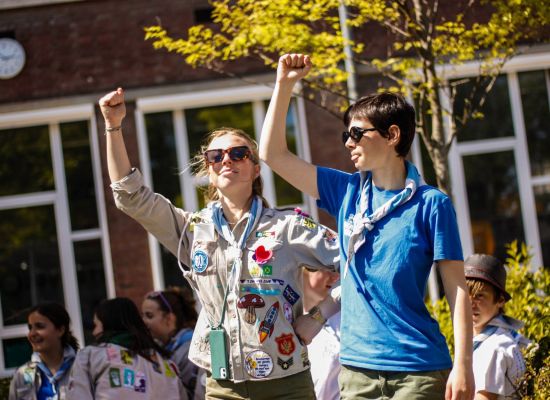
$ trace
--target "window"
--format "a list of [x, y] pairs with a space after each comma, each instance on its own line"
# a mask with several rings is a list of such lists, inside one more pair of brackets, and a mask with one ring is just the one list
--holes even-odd
[[99, 171], [99, 160], [96, 137], [92, 134], [93, 106], [77, 106], [73, 107], [0, 115], [0, 122], [0, 268], [0, 375], [5, 375], [28, 359], [30, 348], [25, 337], [27, 332], [26, 317], [29, 309], [40, 302], [55, 301], [65, 305], [72, 318], [73, 332], [83, 343], [89, 338], [92, 327], [92, 309], [98, 301], [114, 293], [109, 261], [103, 198]]
[[[505, 245], [513, 240], [525, 241], [532, 249], [534, 257], [533, 266], [550, 265], [550, 231], [548, 202], [550, 182], [550, 90], [548, 66], [550, 62], [550, 54], [516, 57], [497, 79], [494, 88], [488, 95], [482, 111], [484, 118], [472, 120], [459, 131], [457, 141], [450, 149], [449, 162], [454, 202], [462, 240], [464, 255], [468, 256], [474, 252], [485, 252], [493, 254], [502, 259], [506, 259]], [[423, 147], [417, 145], [416, 160], [422, 159], [424, 172], [434, 171]], [[474, 75], [477, 70], [466, 66], [463, 70], [449, 74], [449, 80]], [[457, 90], [458, 96], [466, 96], [471, 89], [466, 83]], [[434, 174], [427, 173], [428, 179]]]
[[[270, 88], [256, 87], [233, 88], [138, 100], [138, 110], [142, 119], [142, 129], [138, 129], [142, 158], [143, 174], [148, 185], [168, 198], [176, 205], [192, 211], [204, 208], [204, 200], [200, 188], [207, 183], [196, 178], [190, 167], [189, 161], [199, 150], [206, 133], [223, 126], [238, 128], [242, 129], [258, 140], [271, 92]], [[263, 165], [264, 195], [272, 206], [301, 207], [307, 210], [315, 209], [301, 193], [289, 185]], [[155, 287], [159, 288], [172, 285], [182, 285], [184, 281], [181, 276], [175, 257], [151, 238], [150, 242]], [[287, 138], [290, 148], [304, 158], [307, 153], [307, 144], [304, 126], [298, 115], [302, 113], [300, 100], [293, 100], [287, 121]]]

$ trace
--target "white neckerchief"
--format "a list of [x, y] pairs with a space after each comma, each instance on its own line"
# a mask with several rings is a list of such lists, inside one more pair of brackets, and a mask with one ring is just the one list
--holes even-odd
[[374, 228], [375, 223], [412, 198], [418, 187], [425, 185], [425, 183], [414, 165], [405, 160], [407, 175], [404, 189], [375, 210], [372, 214], [367, 215], [369, 198], [372, 194], [372, 174], [369, 172], [362, 171], [360, 184], [361, 192], [356, 204], [356, 213], [353, 219], [353, 230], [348, 243], [348, 251], [346, 263], [344, 270], [344, 279], [346, 276], [352, 259], [359, 249], [365, 242], [365, 234]]

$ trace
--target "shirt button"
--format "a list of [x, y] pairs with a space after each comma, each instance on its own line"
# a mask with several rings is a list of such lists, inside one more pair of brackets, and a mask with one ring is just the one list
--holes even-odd
[[237, 341], [237, 338], [234, 336], [231, 337], [231, 341], [234, 345]]

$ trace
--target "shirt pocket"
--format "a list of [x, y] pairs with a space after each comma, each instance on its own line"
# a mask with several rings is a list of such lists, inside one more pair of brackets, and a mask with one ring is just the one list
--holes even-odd
[[283, 265], [281, 261], [284, 257], [283, 242], [279, 240], [271, 238], [261, 238], [256, 240], [248, 242], [246, 246], [246, 251], [244, 255], [242, 277], [259, 278], [279, 278], [284, 279], [285, 271], [280, 270]]
[[193, 243], [191, 253], [191, 266], [193, 273], [196, 277], [195, 279], [200, 279], [201, 276], [204, 277], [218, 274], [217, 273], [217, 269], [220, 262], [220, 244], [216, 241], [195, 240]]

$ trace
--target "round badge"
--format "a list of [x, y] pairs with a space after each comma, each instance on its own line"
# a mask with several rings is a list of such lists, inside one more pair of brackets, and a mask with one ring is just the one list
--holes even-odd
[[192, 264], [193, 268], [196, 272], [201, 273], [205, 271], [208, 265], [208, 255], [202, 250], [197, 250], [193, 253], [192, 260]]
[[273, 369], [273, 360], [265, 351], [257, 350], [247, 354], [245, 358], [245, 366], [247, 373], [251, 376], [255, 378], [264, 378], [270, 375]]

